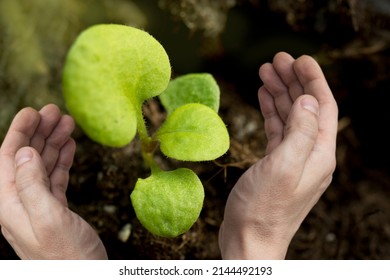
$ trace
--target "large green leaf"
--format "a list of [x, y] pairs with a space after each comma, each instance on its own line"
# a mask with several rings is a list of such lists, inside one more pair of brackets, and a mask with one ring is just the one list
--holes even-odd
[[215, 111], [205, 105], [196, 103], [189, 103], [178, 108], [170, 114], [155, 136], [160, 143], [161, 151], [169, 157], [186, 161], [204, 161], [216, 159], [224, 154], [228, 149], [230, 144], [228, 131], [224, 123]]
[[93, 26], [81, 33], [69, 51], [66, 60], [63, 76], [63, 92], [67, 107], [71, 114], [90, 138], [102, 144], [117, 147], [128, 144], [133, 138], [136, 132], [137, 110], [141, 110], [141, 106], [143, 101], [159, 94], [166, 88], [170, 80], [171, 70], [168, 57], [164, 49], [159, 42], [146, 32], [128, 26], [112, 24], [103, 24]]
[[207, 73], [195, 73], [181, 76], [172, 80], [169, 84], [167, 88], [159, 97], [162, 103], [169, 114], [173, 112], [176, 108], [189, 103], [200, 103], [206, 105], [218, 113], [220, 97], [220, 90], [218, 85], [212, 75]]
[[185, 168], [181, 168], [173, 171], [160, 171], [153, 174], [149, 177], [145, 179], [138, 179], [134, 190], [131, 195], [131, 201], [137, 217], [143, 226], [155, 235], [166, 237], [175, 237], [187, 231], [195, 222], [198, 218], [203, 205], [204, 195], [204, 190], [201, 182], [194, 172]]

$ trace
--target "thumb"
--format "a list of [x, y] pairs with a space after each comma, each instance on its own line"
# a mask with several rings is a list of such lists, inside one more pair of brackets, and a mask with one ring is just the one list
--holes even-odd
[[16, 152], [15, 159], [15, 164], [16, 168], [15, 179], [16, 188], [20, 199], [29, 216], [41, 215], [44, 208], [47, 204], [45, 203], [52, 199], [50, 191], [50, 185], [46, 170], [41, 158], [37, 151], [30, 147], [23, 147]]
[[317, 139], [318, 133], [318, 129], [319, 105], [317, 99], [310, 95], [301, 95], [294, 103], [291, 109], [285, 128], [283, 141], [275, 151], [276, 154], [281, 157], [288, 168], [298, 168], [294, 172], [301, 173], [303, 168], [313, 149]]

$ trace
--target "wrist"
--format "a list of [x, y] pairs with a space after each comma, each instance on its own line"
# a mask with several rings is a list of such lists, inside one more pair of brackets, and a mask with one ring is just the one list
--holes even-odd
[[289, 245], [294, 234], [283, 234], [287, 232], [267, 232], [261, 229], [253, 227], [232, 227], [222, 224], [220, 231], [220, 239], [219, 241], [222, 259], [248, 259], [258, 260], [262, 259], [275, 260], [280, 260], [285, 259]]

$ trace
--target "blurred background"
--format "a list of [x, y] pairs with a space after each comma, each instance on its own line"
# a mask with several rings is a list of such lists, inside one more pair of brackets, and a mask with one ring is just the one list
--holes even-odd
[[[389, 162], [390, 152], [388, 131], [390, 118], [389, 109], [390, 79], [390, 1], [384, 0], [137, 0], [0, 0], [0, 139], [2, 140], [15, 113], [26, 105], [38, 109], [49, 103], [55, 103], [66, 113], [61, 90], [62, 68], [67, 51], [78, 34], [90, 25], [101, 23], [117, 23], [134, 26], [148, 31], [164, 46], [171, 60], [173, 76], [194, 72], [208, 72], [214, 75], [221, 87], [221, 114], [228, 124], [233, 145], [223, 165], [207, 166], [208, 170], [199, 169], [199, 173], [210, 179], [205, 186], [209, 196], [220, 204], [209, 205], [206, 200], [204, 212], [194, 230], [173, 241], [166, 241], [149, 235], [137, 227], [133, 213], [123, 214], [129, 207], [128, 188], [114, 195], [114, 189], [109, 183], [129, 183], [127, 168], [122, 166], [128, 159], [129, 150], [112, 150], [92, 144], [77, 130], [75, 136], [79, 145], [69, 191], [70, 205], [97, 228], [112, 258], [219, 258], [216, 236], [223, 213], [224, 202], [235, 181], [246, 168], [263, 154], [265, 144], [256, 92], [261, 84], [257, 70], [262, 63], [271, 61], [276, 52], [285, 51], [296, 57], [306, 53], [313, 56], [320, 64], [339, 105], [338, 166], [331, 186], [307, 218], [291, 244], [287, 259], [390, 259], [390, 185]], [[7, 242], [0, 237], [0, 258], [16, 258]], [[95, 221], [96, 214], [101, 212], [102, 218]], [[246, 155], [246, 159], [238, 158], [237, 154]], [[97, 190], [91, 190], [91, 185], [97, 185]], [[128, 238], [119, 238], [123, 233]]]

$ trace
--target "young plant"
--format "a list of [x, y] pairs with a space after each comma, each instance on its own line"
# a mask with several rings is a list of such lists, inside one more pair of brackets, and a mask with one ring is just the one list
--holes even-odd
[[[166, 237], [175, 237], [187, 231], [199, 217], [203, 205], [204, 191], [201, 181], [192, 170], [185, 168], [168, 171], [162, 170], [155, 161], [153, 156], [158, 146], [166, 156], [183, 161], [208, 161], [222, 156], [229, 149], [229, 137], [226, 126], [218, 115], [219, 101], [219, 88], [212, 76], [206, 73], [185, 75], [171, 81], [171, 68], [168, 56], [161, 44], [145, 31], [126, 26], [113, 24], [103, 24], [93, 26], [82, 32], [71, 47], [66, 59], [63, 75], [63, 92], [67, 108], [78, 124], [91, 139], [103, 145], [114, 147], [121, 147], [131, 143], [137, 132], [141, 143], [141, 152], [144, 160], [151, 170], [151, 175], [145, 179], [139, 178], [131, 195], [131, 201], [138, 219], [145, 228], [154, 234]], [[158, 96], [169, 115], [154, 135], [149, 135], [144, 119], [142, 107], [145, 100]]]

